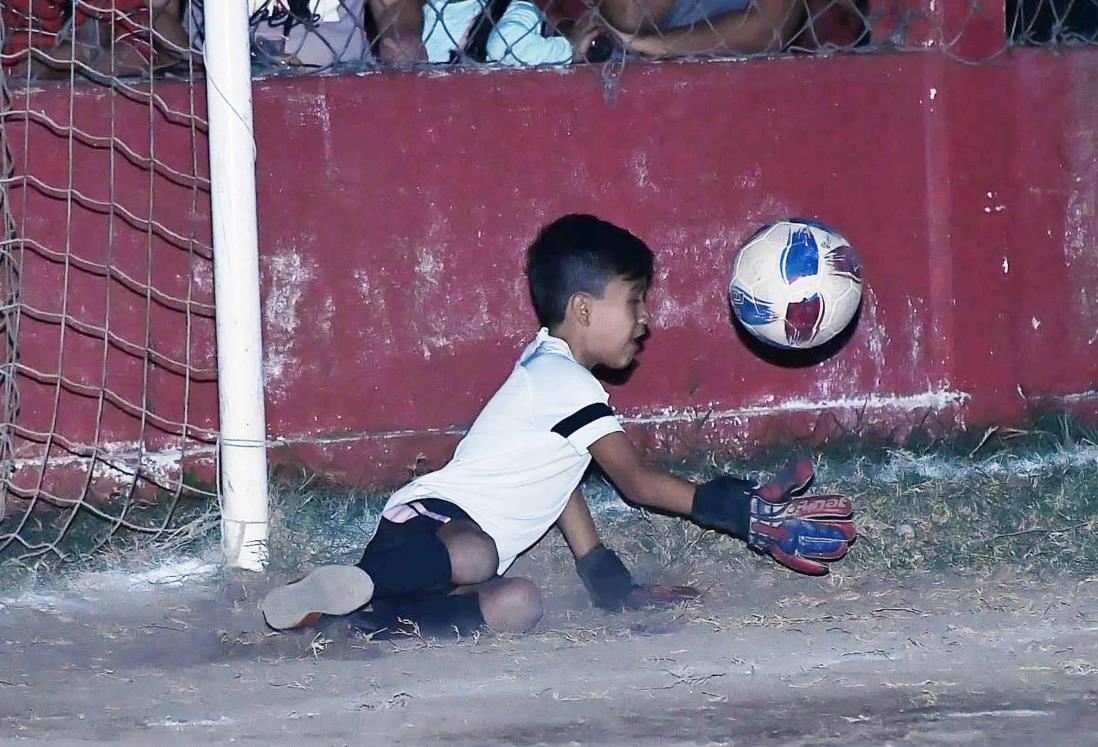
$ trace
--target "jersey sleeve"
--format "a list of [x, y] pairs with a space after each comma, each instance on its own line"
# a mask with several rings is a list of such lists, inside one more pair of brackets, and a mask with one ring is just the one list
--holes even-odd
[[605, 435], [624, 430], [608, 403], [609, 396], [601, 384], [589, 371], [573, 361], [554, 356], [547, 360], [538, 360], [529, 370], [535, 410], [534, 417], [536, 423], [567, 440], [577, 454], [586, 455], [590, 446]]
[[604, 436], [624, 429], [607, 403], [593, 403], [583, 407], [560, 421], [551, 430], [564, 437], [579, 454], [587, 454], [590, 446]]
[[489, 36], [486, 48], [488, 61], [510, 66], [532, 66], [550, 64], [558, 65], [571, 63], [573, 51], [569, 39], [559, 36], [542, 36], [541, 31], [545, 18], [541, 10], [534, 4], [525, 0], [514, 0], [507, 8]]

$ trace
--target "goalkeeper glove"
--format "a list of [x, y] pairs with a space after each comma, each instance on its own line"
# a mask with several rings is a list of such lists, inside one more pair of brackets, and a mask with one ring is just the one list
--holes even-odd
[[724, 475], [698, 486], [695, 492], [691, 518], [700, 525], [719, 530], [746, 542], [753, 551], [768, 555], [781, 565], [803, 574], [819, 576], [827, 574], [830, 568], [822, 561], [835, 561], [845, 556], [856, 537], [851, 499], [842, 495], [813, 495], [794, 497], [813, 478], [811, 461], [803, 460], [788, 468], [764, 485]]
[[635, 584], [630, 573], [616, 553], [600, 543], [576, 562], [577, 571], [595, 606], [610, 611], [619, 611], [625, 608], [633, 609], [647, 606], [672, 604], [693, 599], [699, 596], [699, 591], [689, 586], [651, 586]]

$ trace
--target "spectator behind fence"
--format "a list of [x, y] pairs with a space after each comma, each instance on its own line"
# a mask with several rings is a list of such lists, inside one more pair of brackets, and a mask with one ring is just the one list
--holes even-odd
[[82, 74], [124, 77], [143, 76], [170, 68], [188, 59], [188, 36], [181, 22], [181, 0], [86, 0], [75, 6], [52, 0], [9, 0], [2, 7], [7, 36], [4, 41], [3, 63], [12, 77], [53, 78], [68, 77], [74, 69]]
[[1032, 45], [1098, 43], [1098, 0], [1022, 0], [1006, 0], [1007, 30], [1012, 41]]
[[[605, 0], [602, 6], [589, 7], [586, 0], [487, 0], [464, 0], [448, 3], [434, 0], [424, 6], [424, 38], [430, 62], [451, 62], [459, 58], [510, 66], [565, 65], [575, 62], [604, 62], [620, 52], [630, 35], [617, 32], [600, 14], [611, 3], [642, 2], [646, 0]], [[869, 39], [864, 0], [758, 0], [754, 6], [747, 0], [667, 0], [672, 6], [661, 22], [670, 32], [653, 32], [670, 40], [672, 48], [681, 46], [676, 37], [695, 33], [694, 27], [701, 27], [701, 43], [717, 45], [705, 51], [711, 54], [749, 53], [787, 48], [809, 51], [828, 46], [835, 48], [856, 47]], [[656, 49], [659, 39], [640, 41], [644, 34], [634, 34], [633, 52], [655, 56], [675, 56], [691, 52]], [[713, 33], [726, 25], [733, 30], [722, 40], [713, 40]], [[757, 34], [756, 44], [748, 44], [749, 35]], [[715, 24], [705, 20], [708, 12]], [[491, 19], [498, 18], [493, 28]]]
[[[422, 56], [412, 59], [405, 55], [398, 58], [399, 63], [422, 60], [438, 64], [454, 63], [459, 61], [494, 62], [510, 66], [553, 64], [568, 64], [575, 61], [604, 61], [621, 48], [614, 33], [593, 9], [554, 12], [551, 20], [542, 8], [527, 0], [425, 0], [420, 10]], [[384, 22], [375, 20], [379, 38], [379, 48], [384, 48], [386, 37]], [[406, 26], [399, 33], [404, 39], [409, 30]], [[402, 48], [408, 52], [411, 46], [402, 42]], [[419, 0], [401, 0], [413, 5]], [[375, 2], [371, 0], [370, 14]]]
[[[122, 2], [118, 0], [83, 0], [88, 4], [80, 6], [84, 12], [97, 18], [99, 55], [94, 67], [100, 72], [121, 76], [133, 75], [140, 76], [168, 70], [181, 63], [185, 65], [189, 57], [189, 37], [182, 23], [182, 0], [157, 0]], [[122, 11], [125, 5], [131, 6], [128, 10]]]
[[[422, 0], [367, 0], [318, 0], [249, 0], [250, 22], [252, 30], [253, 54], [258, 62], [297, 67], [326, 68], [341, 64], [350, 65], [375, 62], [367, 36], [368, 21], [372, 21], [376, 34], [378, 58], [387, 64], [396, 65], [429, 60], [422, 38], [426, 32], [424, 18], [428, 5]], [[204, 0], [191, 0], [191, 11], [188, 15], [188, 26], [200, 47], [202, 38]], [[480, 0], [460, 0], [450, 5], [476, 6]]]
[[806, 8], [805, 19], [795, 37], [787, 44], [787, 49], [799, 51], [812, 51], [824, 49], [849, 49], [868, 44], [871, 39], [868, 17], [869, 0], [804, 0]]
[[597, 16], [590, 12], [576, 24], [568, 20], [558, 21], [563, 35], [542, 33], [547, 21], [545, 13], [537, 6], [526, 0], [428, 0], [423, 7], [423, 44], [430, 63], [451, 63], [466, 60], [476, 62], [496, 62], [512, 66], [568, 63], [584, 59], [583, 52], [592, 50], [595, 39], [602, 41], [601, 49], [615, 47], [614, 37], [605, 25], [597, 23]]
[[[528, 0], [512, 0], [489, 35], [486, 47], [486, 60], [508, 66], [563, 65], [575, 62], [605, 62], [620, 48], [613, 35], [595, 12], [585, 12], [576, 20], [560, 19], [551, 25], [542, 8]], [[545, 33], [547, 26], [552, 26], [557, 33]]]
[[2, 50], [2, 60], [7, 76], [16, 78], [26, 75], [29, 68], [44, 66], [47, 60], [54, 60], [57, 67], [73, 55], [71, 48], [68, 55], [50, 54], [64, 42], [63, 32], [67, 25], [72, 10], [64, 3], [54, 0], [7, 0], [0, 5], [0, 19], [3, 23], [4, 34]]
[[[373, 61], [363, 26], [364, 0], [248, 0], [253, 58], [259, 65], [302, 67], [323, 69], [342, 64], [355, 65]], [[195, 46], [201, 48], [204, 41], [204, 3], [212, 0], [191, 0], [186, 22]]]
[[796, 35], [805, 16], [804, 0], [602, 0], [599, 8], [602, 14], [620, 33], [621, 44], [631, 52], [650, 57], [670, 57], [692, 55], [728, 55], [780, 51]]
[[432, 63], [449, 63], [460, 57], [469, 48], [476, 30], [480, 24], [488, 22], [484, 17], [488, 5], [483, 0], [429, 0], [423, 4], [421, 13], [422, 23], [422, 41], [426, 56], [426, 60]]

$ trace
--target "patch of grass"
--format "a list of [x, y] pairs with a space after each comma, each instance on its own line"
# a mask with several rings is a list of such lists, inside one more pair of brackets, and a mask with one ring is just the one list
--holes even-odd
[[357, 561], [372, 534], [381, 510], [388, 496], [334, 483], [304, 470], [281, 467], [272, 472], [269, 489], [271, 513], [268, 571], [285, 576], [294, 576], [303, 569], [323, 563], [352, 563]]
[[[868, 571], [898, 575], [945, 572], [982, 573], [1004, 565], [1022, 573], [1098, 574], [1098, 430], [1059, 414], [1037, 416], [1027, 428], [994, 428], [949, 439], [913, 439], [902, 449], [853, 436], [831, 442], [818, 452], [815, 492], [844, 492], [855, 499], [860, 541], [839, 568], [846, 574]], [[122, 516], [141, 527], [166, 526], [161, 533], [132, 532], [85, 509], [35, 511], [18, 531], [23, 542], [8, 542], [0, 561], [0, 573], [9, 580], [15, 569], [53, 570], [64, 560], [98, 558], [116, 567], [166, 552], [211, 553], [219, 540], [217, 505], [196, 487], [195, 498], [160, 503], [132, 503]], [[318, 563], [354, 563], [371, 536], [387, 496], [333, 483], [301, 469], [277, 468], [270, 479], [271, 523], [268, 569], [275, 574], [289, 578]], [[629, 508], [602, 478], [593, 474], [584, 485], [603, 539], [646, 579], [705, 584], [717, 572], [759, 563], [739, 542], [684, 521]], [[761, 478], [794, 456], [814, 453], [803, 445], [762, 454], [749, 461], [712, 458], [705, 464], [679, 462], [667, 466], [678, 474], [700, 481], [718, 472]], [[555, 531], [529, 554], [543, 573], [573, 575], [571, 556]], [[11, 533], [24, 516], [15, 510], [0, 524], [0, 538]], [[52, 545], [58, 552], [37, 550]]]
[[82, 569], [137, 564], [185, 549], [194, 552], [207, 548], [216, 534], [219, 513], [215, 494], [208, 486], [185, 485], [177, 494], [163, 491], [147, 498], [137, 499], [121, 494], [102, 497], [88, 496], [73, 505], [61, 507], [44, 501], [24, 501], [9, 503], [7, 514], [0, 523], [0, 589], [24, 585], [38, 576], [52, 574], [63, 566], [77, 566]]
[[940, 477], [904, 470], [886, 482], [865, 473], [852, 473], [835, 480], [830, 487], [854, 496], [858, 507], [861, 541], [852, 559], [857, 566], [893, 570], [978, 571], [1009, 564], [1026, 573], [1064, 571], [1088, 574], [1098, 569], [1098, 546], [1094, 531], [1098, 523], [1098, 464], [1093, 456], [1089, 459], [1029, 463], [1024, 470], [999, 469], [1005, 462], [993, 459], [972, 463]]
[[[849, 574], [867, 571], [897, 574], [953, 572], [979, 574], [1005, 565], [1023, 574], [1066, 573], [1083, 576], [1098, 573], [1098, 430], [1059, 413], [1037, 417], [1027, 428], [992, 428], [977, 434], [961, 434], [950, 439], [916, 439], [903, 449], [853, 438], [830, 442], [816, 455], [817, 477], [810, 490], [816, 493], [842, 492], [854, 498], [860, 540], [838, 568]], [[639, 568], [656, 560], [661, 568], [675, 568], [679, 577], [698, 575], [702, 566], [740, 567], [750, 557], [741, 544], [677, 519], [627, 509], [612, 488], [599, 478], [588, 481], [588, 494], [607, 542]], [[764, 453], [751, 460], [717, 460], [702, 466], [679, 463], [665, 466], [688, 479], [704, 480], [718, 473], [763, 478], [793, 457], [813, 454], [803, 446]]]

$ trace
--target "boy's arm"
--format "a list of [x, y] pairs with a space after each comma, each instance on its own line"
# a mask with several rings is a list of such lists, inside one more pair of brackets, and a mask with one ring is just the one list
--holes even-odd
[[604, 436], [588, 448], [597, 463], [628, 500], [641, 505], [688, 516], [692, 513], [696, 484], [675, 476], [664, 470], [646, 463], [625, 434], [619, 431]]
[[626, 498], [638, 504], [684, 515], [703, 527], [716, 529], [745, 542], [755, 551], [769, 555], [777, 562], [795, 571], [811, 575], [824, 575], [829, 571], [826, 562], [842, 559], [856, 538], [852, 502], [843, 495], [798, 496], [812, 479], [812, 464], [807, 460], [796, 462], [764, 484], [722, 475], [698, 486], [645, 463], [625, 434], [619, 431], [604, 436], [589, 447], [590, 453]]
[[628, 570], [613, 551], [601, 544], [588, 506], [581, 490], [578, 486], [571, 495], [557, 523], [559, 528], [575, 558], [577, 571], [594, 604], [602, 609], [617, 610], [630, 605], [630, 597], [636, 586]]
[[600, 543], [599, 537], [584, 496], [581, 490], [578, 486], [571, 495], [563, 512], [557, 522], [558, 527], [574, 556], [577, 560], [585, 556]]
[[424, 19], [423, 14], [424, 0], [367, 0], [378, 30], [378, 53], [383, 62], [393, 65], [400, 65], [427, 60], [427, 53], [422, 40]]
[[600, 542], [589, 508], [579, 487], [573, 491], [557, 523], [576, 560], [577, 572], [595, 605], [606, 610], [619, 610], [625, 607], [637, 607], [652, 604], [674, 603], [695, 598], [698, 591], [688, 587], [643, 586], [636, 583], [628, 570], [616, 554]]
[[692, 54], [716, 54], [772, 52], [782, 49], [795, 34], [803, 15], [803, 7], [799, 0], [760, 0], [746, 10], [725, 13], [687, 27], [674, 28], [637, 36], [623, 35], [623, 44], [629, 49], [639, 54], [655, 57], [667, 57]]

